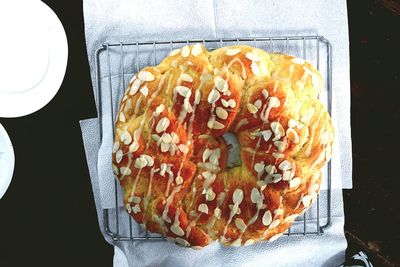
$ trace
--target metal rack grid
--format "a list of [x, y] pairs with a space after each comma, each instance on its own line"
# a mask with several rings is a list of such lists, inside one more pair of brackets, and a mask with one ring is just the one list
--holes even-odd
[[[157, 65], [164, 56], [158, 60], [159, 52], [161, 46], [166, 56], [174, 49], [190, 44], [201, 43], [210, 50], [229, 45], [244, 44], [263, 49], [269, 52], [274, 52], [290, 54], [290, 48], [295, 47], [298, 54], [296, 56], [312, 62], [321, 73], [321, 67], [325, 70], [321, 74], [325, 81], [326, 102], [328, 111], [331, 115], [332, 107], [332, 50], [330, 42], [322, 36], [282, 36], [278, 37], [236, 38], [173, 41], [160, 41], [113, 43], [105, 43], [95, 51], [95, 61], [96, 87], [95, 94], [100, 126], [100, 139], [103, 135], [102, 114], [102, 90], [109, 90], [110, 99], [106, 104], [111, 105], [112, 128], [113, 127], [116, 115], [113, 106], [113, 96], [117, 97], [117, 104], [126, 88], [128, 79], [124, 79], [126, 75], [133, 75], [141, 70], [141, 50], [144, 46], [151, 55], [142, 66]], [[331, 163], [329, 162], [326, 168], [327, 189], [324, 195], [319, 194], [316, 203], [305, 213], [297, 218], [292, 226], [285, 232], [285, 236], [302, 235], [322, 235], [331, 224]], [[144, 231], [135, 234], [137, 223], [117, 204], [120, 197], [117, 189], [119, 185], [116, 180], [114, 184], [115, 200], [115, 208], [103, 210], [104, 231], [115, 241], [162, 241], [166, 239], [162, 236]], [[124, 65], [127, 52], [134, 58], [134, 70], [126, 71]], [[111, 80], [114, 71], [121, 80], [119, 88], [113, 88]], [[121, 63], [119, 70], [114, 70], [111, 62], [117, 60]], [[102, 88], [101, 79], [108, 79], [109, 88]], [[101, 77], [100, 69], [106, 66], [107, 72]], [[321, 216], [321, 202], [325, 205], [325, 211]], [[126, 231], [121, 230], [123, 224], [128, 225]], [[307, 216], [311, 211], [315, 212], [313, 216]], [[312, 53], [308, 52], [310, 47], [312, 48]], [[110, 49], [114, 49], [114, 53], [110, 53]], [[120, 52], [115, 54], [115, 49]], [[324, 202], [320, 200], [324, 197]]]

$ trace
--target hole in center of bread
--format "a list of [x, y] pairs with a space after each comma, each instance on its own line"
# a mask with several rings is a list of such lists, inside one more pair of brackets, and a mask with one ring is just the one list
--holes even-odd
[[228, 149], [228, 153], [227, 166], [230, 168], [241, 166], [240, 143], [239, 145], [238, 139], [236, 134], [231, 132], [228, 132], [222, 136], [224, 139], [227, 145]]

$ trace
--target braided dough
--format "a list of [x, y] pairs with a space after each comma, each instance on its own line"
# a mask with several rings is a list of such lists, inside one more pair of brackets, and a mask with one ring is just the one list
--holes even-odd
[[[321, 179], [321, 169], [331, 157], [334, 135], [331, 119], [325, 108], [317, 98], [323, 83], [321, 76], [313, 66], [301, 59], [281, 54], [270, 54], [262, 50], [246, 46], [235, 46], [225, 47], [209, 52], [201, 45], [197, 44], [172, 51], [158, 66], [145, 68], [132, 78], [122, 100], [116, 124], [112, 162], [113, 171], [125, 191], [124, 201], [127, 212], [145, 229], [158, 233], [181, 245], [196, 248], [204, 247], [214, 240], [233, 246], [248, 245], [261, 240], [274, 240], [283, 234], [298, 216], [307, 210], [318, 196]], [[236, 134], [240, 147], [241, 165], [234, 167], [227, 166], [228, 145], [222, 136], [228, 132]]]

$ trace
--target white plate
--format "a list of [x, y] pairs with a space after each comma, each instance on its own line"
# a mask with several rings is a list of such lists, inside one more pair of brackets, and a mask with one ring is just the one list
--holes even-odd
[[11, 142], [7, 133], [0, 123], [0, 200], [8, 188], [11, 181], [13, 173], [14, 167], [14, 151]]
[[42, 108], [55, 96], [60, 87], [64, 77], [68, 58], [68, 47], [66, 35], [63, 26], [54, 12], [46, 5], [38, 0], [15, 0], [11, 1], [0, 1], [0, 30], [1, 34], [0, 51], [0, 117], [18, 117], [30, 114]]

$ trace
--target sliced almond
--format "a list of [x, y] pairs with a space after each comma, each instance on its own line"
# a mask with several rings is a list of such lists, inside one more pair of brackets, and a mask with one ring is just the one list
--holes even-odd
[[212, 89], [209, 94], [208, 97], [208, 103], [213, 104], [220, 98], [220, 94], [217, 90], [213, 89]]
[[293, 58], [291, 61], [296, 64], [304, 65], [303, 64], [305, 63], [304, 59], [297, 58]]
[[181, 56], [184, 57], [188, 57], [190, 54], [190, 47], [186, 45], [186, 46], [183, 47], [181, 51]]
[[289, 186], [291, 188], [296, 188], [300, 185], [301, 181], [302, 180], [298, 177], [293, 178], [291, 181], [290, 179]]
[[264, 90], [263, 88], [262, 93], [265, 99], [267, 99], [269, 95], [268, 91], [265, 89]]
[[121, 167], [120, 169], [121, 175], [122, 175], [126, 176], [131, 174], [131, 169], [127, 167]]
[[295, 144], [299, 143], [300, 141], [300, 139], [298, 133], [292, 128], [288, 128], [290, 129], [287, 129], [286, 133], [289, 140], [291, 141]]
[[272, 215], [270, 211], [268, 209], [264, 214], [262, 218], [262, 221], [263, 225], [267, 226], [271, 224], [272, 220]]
[[139, 89], [139, 88], [141, 84], [141, 80], [137, 79], [136, 79], [132, 84], [130, 88], [130, 92], [128, 93], [131, 95], [135, 95]]
[[270, 97], [269, 99], [269, 103], [268, 106], [272, 108], [276, 108], [280, 106], [280, 102], [278, 98], [274, 97]]
[[198, 206], [198, 211], [203, 213], [208, 214], [209, 209], [208, 208], [207, 204], [203, 203]]
[[260, 57], [254, 52], [256, 51], [251, 51], [253, 52], [247, 52], [245, 56], [248, 59], [252, 61], [256, 61], [254, 62], [260, 61]]
[[218, 76], [217, 75], [214, 79], [214, 83], [216, 88], [217, 88], [218, 91], [222, 92], [226, 92], [228, 89], [228, 85], [227, 81], [222, 78]]
[[154, 80], [155, 78], [153, 74], [151, 72], [147, 71], [141, 71], [140, 73], [139, 71], [138, 78], [142, 81], [144, 81], [149, 82]]
[[239, 218], [236, 218], [235, 221], [235, 225], [242, 233], [244, 232], [246, 228], [246, 224], [244, 223], [243, 219]]
[[251, 68], [252, 72], [255, 76], [259, 76], [260, 74], [260, 70], [257, 62], [253, 61], [251, 65]]
[[139, 143], [137, 142], [133, 142], [129, 147], [129, 152], [133, 153], [137, 151], [139, 147]]
[[226, 55], [229, 56], [233, 56], [241, 52], [241, 49], [239, 48], [230, 48], [232, 49], [227, 49], [226, 51]]
[[149, 91], [148, 87], [146, 85], [142, 87], [139, 91], [145, 96], [147, 96]]
[[283, 136], [285, 135], [285, 131], [283, 127], [279, 122], [275, 121], [270, 124], [271, 129], [275, 135]]
[[280, 170], [285, 171], [289, 170], [293, 168], [293, 166], [291, 162], [287, 160], [285, 160], [281, 162], [278, 167]]
[[256, 203], [261, 199], [261, 195], [258, 189], [254, 187], [251, 192], [251, 199], [252, 203]]
[[252, 114], [254, 114], [258, 112], [258, 108], [252, 104], [251, 103], [247, 103], [247, 107], [248, 111]]
[[169, 55], [170, 56], [174, 56], [180, 53], [181, 51], [181, 49], [177, 48], [179, 49], [176, 49], [172, 51], [171, 52]]
[[258, 109], [260, 109], [262, 105], [262, 101], [259, 99], [254, 102], [254, 106]]
[[191, 89], [187, 87], [183, 86], [176, 86], [175, 89], [180, 95], [186, 98], [186, 97], [190, 97], [191, 95]]
[[119, 121], [121, 122], [125, 122], [126, 121], [125, 116], [123, 112], [122, 111], [119, 115]]
[[209, 120], [207, 123], [208, 128], [217, 130], [224, 129], [225, 125], [217, 121]]
[[191, 55], [192, 54], [193, 56], [197, 56], [199, 55], [203, 52], [202, 47], [200, 44], [195, 44], [192, 49]]
[[272, 132], [270, 130], [266, 130], [261, 132], [263, 138], [265, 142], [269, 142], [268, 141], [272, 135]]
[[244, 193], [242, 189], [236, 189], [233, 194], [232, 199], [234, 203], [239, 203], [239, 204], [243, 201], [244, 195]]
[[164, 131], [168, 128], [170, 124], [170, 120], [166, 117], [162, 117], [164, 118], [160, 119], [158, 123], [157, 122], [156, 131], [158, 133], [160, 133]]
[[193, 78], [188, 74], [183, 73], [180, 77], [182, 81], [189, 82], [193, 82]]
[[217, 117], [221, 119], [226, 120], [228, 116], [228, 112], [223, 108], [221, 107], [217, 107], [216, 109], [216, 113]]

